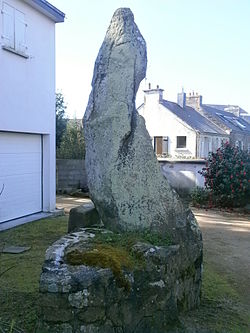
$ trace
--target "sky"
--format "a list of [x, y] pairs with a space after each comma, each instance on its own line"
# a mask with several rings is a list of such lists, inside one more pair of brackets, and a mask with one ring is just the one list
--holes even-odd
[[148, 63], [146, 79], [142, 81], [138, 92], [137, 105], [143, 101], [143, 89], [147, 88], [149, 82], [154, 89], [158, 84], [164, 91], [164, 99], [176, 101], [178, 92], [183, 88], [186, 93], [197, 92], [203, 96], [203, 103], [212, 104], [229, 104], [238, 105], [250, 113], [250, 0], [85, 0], [50, 0], [48, 1], [66, 14], [65, 22], [56, 24], [56, 91], [63, 93], [67, 108], [67, 115], [72, 118], [82, 118], [85, 111], [91, 89], [91, 82], [95, 60], [114, 11], [120, 7], [129, 7], [134, 13], [135, 21], [147, 44]]

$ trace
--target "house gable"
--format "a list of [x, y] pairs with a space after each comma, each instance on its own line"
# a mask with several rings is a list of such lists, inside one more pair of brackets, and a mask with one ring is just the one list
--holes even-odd
[[[157, 102], [154, 106], [146, 103], [141, 106], [138, 111], [145, 119], [147, 129], [152, 139], [153, 147], [157, 143], [159, 146], [160, 139], [161, 137], [163, 146], [167, 140], [168, 149], [164, 151], [167, 155], [176, 156], [182, 154], [189, 156], [195, 156], [196, 138], [196, 131], [186, 123], [184, 122], [163, 105]], [[186, 148], [177, 148], [177, 137], [186, 137]], [[160, 153], [155, 147], [156, 153], [160, 155]]]
[[[156, 153], [165, 152], [172, 157], [183, 157], [188, 158], [203, 157], [207, 157], [209, 151], [213, 150], [214, 151], [220, 146], [222, 142], [227, 140], [228, 136], [226, 132], [211, 122], [206, 118], [192, 108], [185, 105], [185, 93], [181, 99], [178, 93], [178, 102], [181, 101], [181, 105], [163, 99], [163, 90], [158, 87], [155, 89], [150, 89], [145, 91], [145, 99], [144, 104], [139, 107], [138, 111], [145, 119], [147, 128], [152, 139], [154, 148]], [[163, 146], [168, 147], [168, 149], [163, 149]]]

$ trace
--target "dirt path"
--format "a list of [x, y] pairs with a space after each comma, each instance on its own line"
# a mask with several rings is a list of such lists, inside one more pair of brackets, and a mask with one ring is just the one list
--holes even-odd
[[236, 213], [232, 213], [216, 210], [210, 210], [192, 209], [202, 230], [203, 236], [205, 256], [207, 259], [219, 273], [223, 273], [233, 285], [245, 303], [250, 308], [250, 216]]
[[82, 198], [80, 197], [75, 197], [67, 195], [57, 195], [56, 198], [56, 208], [59, 209], [64, 209], [65, 214], [69, 214], [70, 209], [84, 204], [87, 203], [91, 202], [91, 200], [87, 197]]

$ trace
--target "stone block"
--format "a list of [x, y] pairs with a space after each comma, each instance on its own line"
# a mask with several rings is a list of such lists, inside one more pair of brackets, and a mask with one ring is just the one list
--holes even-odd
[[68, 225], [68, 232], [76, 231], [82, 228], [95, 226], [101, 224], [101, 221], [99, 215], [97, 211], [92, 203], [88, 203], [71, 209], [70, 211]]
[[105, 318], [105, 308], [103, 307], [93, 307], [89, 306], [85, 311], [81, 311], [78, 313], [78, 317], [80, 321], [88, 324], [103, 321]]

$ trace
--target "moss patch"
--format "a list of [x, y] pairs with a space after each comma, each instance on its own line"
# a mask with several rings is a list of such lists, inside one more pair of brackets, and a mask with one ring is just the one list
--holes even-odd
[[74, 265], [80, 265], [82, 264], [94, 267], [109, 268], [112, 270], [118, 286], [123, 288], [128, 291], [129, 291], [131, 287], [129, 282], [125, 277], [122, 270], [125, 268], [131, 270], [136, 267], [141, 267], [144, 263], [144, 259], [141, 257], [135, 257], [135, 254], [132, 254], [131, 249], [133, 245], [140, 241], [152, 244], [153, 245], [163, 245], [167, 246], [171, 244], [169, 237], [164, 236], [154, 233], [150, 233], [150, 231], [145, 231], [143, 232], [126, 232], [121, 234], [108, 232], [109, 233], [97, 233], [93, 241], [93, 248], [88, 251], [82, 251], [75, 250], [67, 254], [66, 259], [69, 264]]
[[110, 268], [112, 271], [116, 280], [118, 286], [125, 289], [127, 291], [129, 291], [131, 287], [129, 281], [125, 277], [122, 270], [123, 268], [132, 269], [134, 266], [134, 262], [129, 252], [128, 253], [125, 249], [103, 244], [105, 245], [96, 245], [93, 249], [88, 251], [82, 252], [75, 250], [67, 254], [67, 261], [72, 265], [78, 265], [82, 264], [90, 266], [98, 267], [103, 268]]

